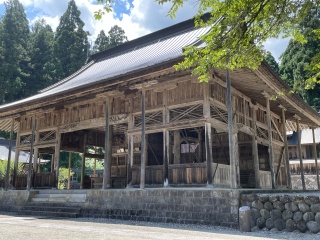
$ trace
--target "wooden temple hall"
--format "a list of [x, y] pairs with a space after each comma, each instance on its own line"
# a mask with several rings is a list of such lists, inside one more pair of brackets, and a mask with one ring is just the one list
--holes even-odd
[[[87, 158], [103, 159], [104, 163], [103, 175], [95, 178], [94, 188], [159, 187], [172, 187], [205, 186], [235, 188], [269, 188], [290, 187], [290, 183], [286, 131], [297, 131], [320, 126], [319, 114], [293, 94], [288, 94], [289, 88], [272, 70], [264, 61], [258, 70], [242, 69], [231, 71], [212, 69], [211, 78], [208, 83], [199, 83], [196, 76], [191, 76], [191, 70], [178, 71], [172, 66], [182, 60], [183, 47], [193, 45], [201, 46], [200, 37], [209, 30], [204, 28], [195, 28], [192, 19], [123, 44], [92, 56], [86, 65], [74, 74], [28, 98], [0, 106], [0, 129], [16, 133], [16, 151], [31, 151], [28, 173], [17, 174], [17, 159], [9, 159], [16, 162], [13, 177], [7, 175], [7, 186], [10, 178], [15, 189], [51, 188], [56, 186], [59, 173], [59, 156], [61, 151], [82, 153], [81, 183], [84, 188], [84, 171]], [[37, 172], [37, 160], [40, 154], [50, 154], [52, 158], [52, 172]], [[95, 153], [88, 150], [98, 149]]]

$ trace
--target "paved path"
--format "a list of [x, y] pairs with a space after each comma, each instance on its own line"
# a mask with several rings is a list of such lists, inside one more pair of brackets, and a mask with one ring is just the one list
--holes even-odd
[[18, 216], [4, 213], [0, 213], [0, 240], [44, 240], [48, 239], [53, 240], [96, 240], [101, 239], [124, 240], [214, 240], [220, 240], [232, 239], [241, 240], [248, 239], [252, 240], [273, 239], [320, 239], [320, 235], [289, 233], [280, 232], [278, 233], [263, 232], [255, 233], [241, 233], [237, 230], [226, 228], [207, 226], [185, 225], [174, 224], [154, 223], [124, 221], [100, 219], [86, 219], [82, 218], [76, 219], [65, 219], [23, 216]]

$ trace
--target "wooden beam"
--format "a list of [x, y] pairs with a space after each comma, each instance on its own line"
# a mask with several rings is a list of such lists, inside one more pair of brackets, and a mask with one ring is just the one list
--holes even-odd
[[85, 157], [88, 158], [89, 158], [104, 159], [104, 155], [102, 154], [97, 154], [85, 153]]
[[301, 118], [297, 117], [296, 118], [297, 131], [298, 143], [298, 149], [300, 164], [301, 177], [303, 190], [307, 190], [306, 189], [304, 174], [304, 169], [302, 157], [301, 142], [301, 136], [299, 120]]
[[13, 118], [12, 117], [11, 124], [10, 137], [8, 153], [7, 166], [5, 180], [5, 191], [7, 191], [9, 187], [10, 183], [10, 169], [11, 155], [13, 140], [14, 125], [15, 119]]
[[313, 152], [315, 163], [316, 171], [317, 181], [317, 185], [319, 191], [320, 189], [319, 173], [318, 165], [317, 154], [317, 152], [315, 138], [315, 132], [314, 130], [316, 129], [312, 128], [313, 142]]
[[271, 119], [272, 123], [273, 124], [275, 129], [278, 134], [278, 136], [282, 139], [280, 140], [284, 141], [284, 139], [282, 135], [275, 122], [273, 119]]
[[268, 129], [269, 150], [269, 163], [270, 167], [272, 184], [272, 188], [275, 189], [277, 188], [275, 176], [274, 167], [274, 158], [273, 141], [271, 124], [270, 105], [270, 99], [268, 94], [264, 92], [263, 94], [266, 98], [266, 113]]
[[[73, 132], [79, 130], [88, 129], [88, 127], [93, 128], [105, 127], [105, 117], [99, 117], [101, 118], [97, 118], [86, 120], [84, 120], [67, 124], [61, 126], [61, 133]], [[109, 125], [115, 125], [125, 123], [129, 122], [128, 121], [128, 115], [126, 114], [119, 114], [115, 115], [110, 115], [109, 118]]]

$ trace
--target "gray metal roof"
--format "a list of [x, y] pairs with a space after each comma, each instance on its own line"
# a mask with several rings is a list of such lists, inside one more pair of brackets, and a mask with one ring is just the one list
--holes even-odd
[[146, 44], [135, 46], [125, 52], [119, 52], [116, 54], [102, 58], [93, 60], [77, 72], [69, 77], [45, 89], [38, 94], [22, 100], [0, 106], [0, 110], [41, 99], [47, 97], [57, 95], [64, 92], [96, 83], [118, 76], [142, 69], [143, 69], [181, 57], [183, 52], [183, 48], [199, 41], [199, 38], [208, 31], [208, 28], [200, 28], [196, 29], [194, 27], [183, 30], [183, 32], [177, 32], [163, 38], [160, 37]]

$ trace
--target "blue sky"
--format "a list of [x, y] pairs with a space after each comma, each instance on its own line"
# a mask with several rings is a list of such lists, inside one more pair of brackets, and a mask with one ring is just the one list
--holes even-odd
[[[167, 3], [162, 5], [157, 4], [154, 0], [118, 0], [113, 8], [114, 9], [113, 13], [107, 14], [99, 21], [95, 20], [93, 16], [95, 11], [102, 7], [97, 5], [95, 0], [75, 0], [76, 3], [81, 12], [81, 17], [85, 24], [85, 30], [91, 32], [91, 38], [93, 41], [101, 30], [108, 32], [110, 28], [116, 24], [123, 28], [130, 41], [131, 40], [149, 33], [174, 24], [190, 18], [196, 13], [196, 0], [190, 0], [186, 2], [183, 8], [179, 10], [175, 19], [170, 19], [167, 15], [171, 5]], [[37, 19], [43, 18], [55, 29], [59, 23], [59, 19], [66, 10], [68, 2], [67, 0], [20, 0], [24, 7], [31, 26]], [[278, 59], [280, 55], [285, 49], [288, 43], [289, 39], [270, 39], [265, 44], [266, 49], [271, 52], [276, 59]], [[4, 14], [4, 0], [0, 0], [0, 15]]]

